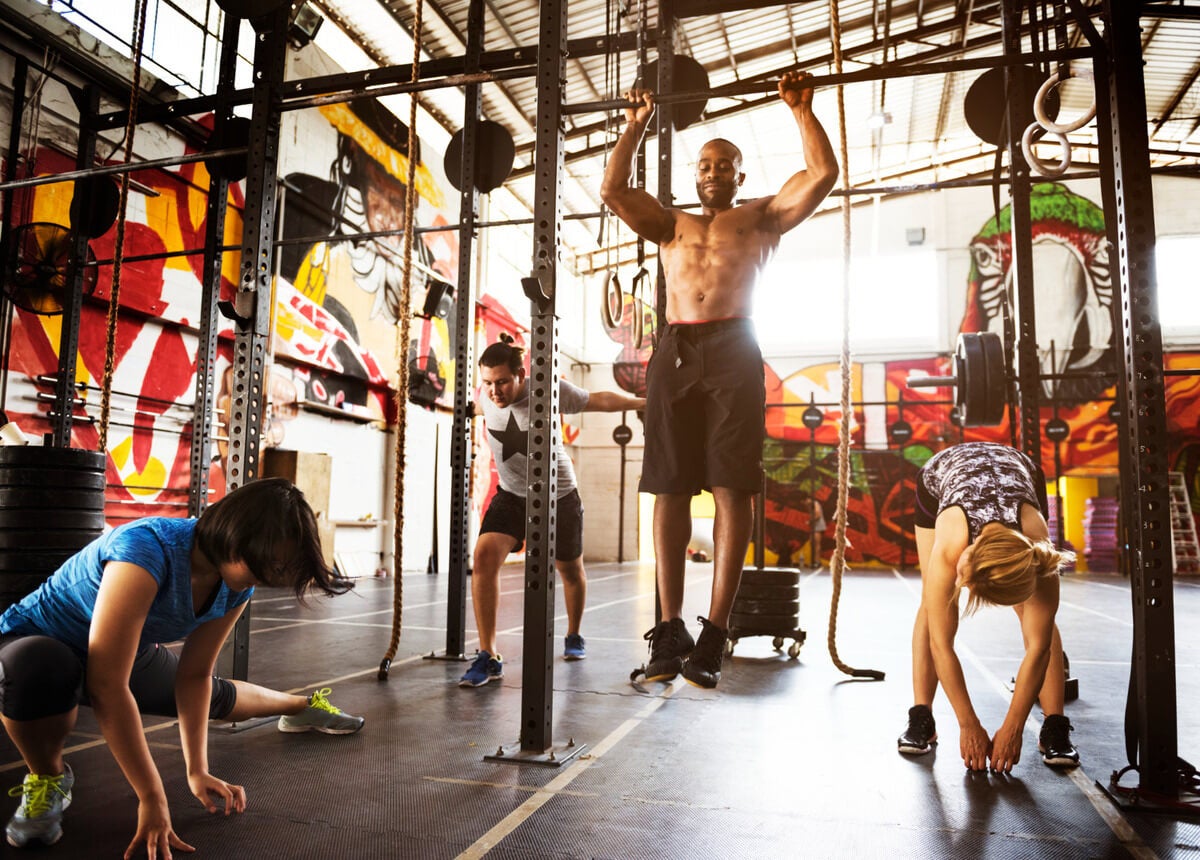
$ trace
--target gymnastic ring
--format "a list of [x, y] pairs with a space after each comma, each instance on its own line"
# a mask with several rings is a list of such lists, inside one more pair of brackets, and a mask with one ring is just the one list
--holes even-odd
[[631, 283], [630, 295], [634, 298], [634, 350], [640, 350], [644, 342], [645, 328], [645, 308], [649, 304], [642, 296], [642, 286], [649, 278], [649, 272], [645, 267], [641, 267], [635, 274]]
[[1051, 178], [1060, 176], [1066, 172], [1071, 163], [1071, 153], [1069, 140], [1064, 133], [1054, 132], [1047, 132], [1047, 135], [1052, 136], [1057, 139], [1062, 149], [1062, 154], [1058, 165], [1052, 166], [1040, 160], [1032, 151], [1032, 133], [1040, 128], [1039, 123], [1031, 123], [1026, 129], [1022, 136], [1021, 145], [1026, 162], [1041, 176]]
[[[1050, 92], [1059, 83], [1060, 77], [1059, 72], [1053, 72], [1040, 86], [1034, 99], [1033, 107], [1035, 116], [1039, 125], [1048, 132], [1055, 133], [1062, 135], [1080, 129], [1091, 121], [1095, 116], [1097, 108], [1095, 98], [1094, 85], [1092, 89], [1092, 103], [1088, 110], [1072, 122], [1066, 123], [1057, 123], [1047, 115], [1044, 104], [1045, 100]], [[1092, 72], [1071, 70], [1067, 76], [1093, 81]]]
[[[602, 309], [606, 326], [610, 331], [617, 328], [623, 316], [624, 297], [616, 268], [610, 270], [606, 276], [602, 298]], [[616, 305], [615, 311], [613, 306], [614, 298]]]

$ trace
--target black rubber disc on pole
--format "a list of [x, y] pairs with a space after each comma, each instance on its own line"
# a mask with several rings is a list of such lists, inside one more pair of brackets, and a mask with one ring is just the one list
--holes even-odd
[[[1005, 68], [999, 67], [985, 71], [973, 82], [964, 98], [964, 114], [967, 125], [981, 140], [994, 145], [1001, 145], [1007, 141], [1000, 136], [1006, 116], [1006, 91]], [[1021, 108], [1020, 126], [1009, 136], [1018, 141], [1026, 127], [1036, 121], [1033, 109], [1033, 102], [1038, 89], [1047, 77], [1033, 67], [1019, 66], [1012, 68], [1015, 74], [1021, 75], [1025, 103]], [[1045, 105], [1047, 115], [1052, 119], [1057, 117], [1059, 105], [1057, 90], [1052, 90], [1047, 96]]]
[[[707, 71], [700, 63], [687, 55], [675, 54], [673, 58], [671, 70], [672, 83], [671, 88], [673, 93], [696, 92], [711, 93]], [[672, 102], [674, 128], [678, 130], [683, 129], [694, 123], [703, 115], [707, 102], [707, 97], [698, 101]], [[644, 86], [651, 90], [657, 89], [658, 73], [658, 61], [654, 60], [647, 65]]]
[[91, 239], [97, 238], [107, 232], [115, 222], [118, 214], [120, 191], [111, 177], [102, 175], [95, 175], [75, 180], [73, 197], [69, 210], [69, 221], [71, 228], [82, 233]]
[[[230, 117], [216, 127], [205, 145], [205, 151], [210, 152], [239, 147], [247, 147], [249, 144], [251, 121], [243, 117]], [[205, 164], [210, 174], [234, 183], [245, 178], [248, 172], [248, 153], [237, 154], [205, 159]]]
[[[492, 121], [484, 120], [478, 124], [476, 134], [476, 156], [474, 168], [474, 186], [480, 193], [487, 193], [501, 185], [511, 173], [515, 156], [515, 146], [511, 134], [501, 125]], [[452, 137], [445, 152], [443, 165], [446, 176], [455, 189], [461, 192], [461, 176], [463, 161], [463, 146], [464, 130], [459, 129]]]
[[217, 0], [217, 5], [225, 12], [236, 17], [244, 19], [253, 19], [261, 17], [289, 5], [292, 0]]

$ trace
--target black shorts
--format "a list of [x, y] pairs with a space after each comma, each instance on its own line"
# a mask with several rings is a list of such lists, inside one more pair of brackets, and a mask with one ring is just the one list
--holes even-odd
[[704, 489], [723, 487], [757, 493], [763, 488], [762, 452], [765, 420], [764, 367], [751, 320], [743, 318], [700, 323], [667, 325], [648, 366], [643, 469], [639, 491], [656, 494], [694, 494]]
[[[9, 635], [0, 638], [0, 713], [13, 720], [26, 721], [67, 713], [79, 704], [91, 704], [86, 692], [85, 663], [73, 649], [57, 639], [39, 635]], [[141, 714], [176, 717], [175, 682], [179, 659], [175, 653], [160, 645], [151, 645], [138, 649], [128, 683]], [[209, 715], [210, 719], [222, 719], [231, 712], [236, 702], [236, 689], [231, 681], [213, 676]]]
[[[526, 524], [526, 499], [498, 487], [481, 522], [480, 534], [499, 533], [511, 536], [516, 542], [513, 553], [524, 547]], [[583, 507], [577, 490], [573, 489], [566, 495], [558, 499], [556, 505], [557, 529], [555, 551], [556, 560], [568, 562], [578, 559], [582, 554], [583, 526]]]

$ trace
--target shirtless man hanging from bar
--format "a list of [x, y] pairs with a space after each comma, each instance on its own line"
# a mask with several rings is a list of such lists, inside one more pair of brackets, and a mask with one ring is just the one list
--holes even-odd
[[[800, 134], [806, 168], [791, 175], [777, 194], [737, 204], [737, 193], [745, 177], [740, 149], [726, 139], [712, 139], [701, 148], [696, 170], [696, 187], [701, 206], [699, 214], [665, 207], [651, 195], [631, 185], [633, 161], [654, 110], [654, 94], [638, 88], [627, 93], [626, 125], [607, 164], [601, 190], [602, 201], [637, 234], [657, 244], [666, 282], [666, 325], [648, 369], [645, 454], [640, 490], [656, 495], [653, 523], [657, 584], [663, 618], [648, 634], [650, 656], [644, 670], [647, 680], [669, 680], [681, 673], [691, 684], [712, 689], [719, 680], [731, 608], [739, 583], [752, 526], [752, 496], [761, 489], [765, 407], [763, 364], [750, 317], [756, 284], [784, 234], [811, 215], [836, 183], [838, 165], [827, 135], [812, 110], [812, 90], [807, 73], [788, 72], [778, 84], [780, 98], [793, 114]], [[709, 612], [694, 643], [682, 617], [685, 556], [691, 533], [690, 497], [707, 488], [714, 495], [714, 578]]]

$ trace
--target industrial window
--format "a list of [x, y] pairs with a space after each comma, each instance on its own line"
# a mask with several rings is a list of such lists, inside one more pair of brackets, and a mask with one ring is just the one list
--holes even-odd
[[[908, 253], [854, 257], [850, 273], [850, 341], [853, 352], [884, 352], [939, 349], [942, 294], [935, 251], [921, 250]], [[842, 335], [842, 262], [840, 258], [787, 259], [782, 257], [767, 265], [756, 298], [754, 319], [764, 353], [774, 355], [838, 352]]]

